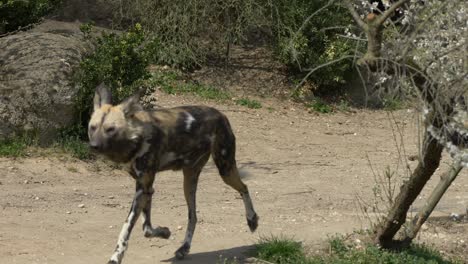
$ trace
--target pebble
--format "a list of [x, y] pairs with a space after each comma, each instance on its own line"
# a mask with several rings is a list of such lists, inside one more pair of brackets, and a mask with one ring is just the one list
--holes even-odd
[[180, 226], [177, 226], [177, 230], [182, 230], [182, 226], [178, 225]]
[[109, 199], [114, 199], [115, 197], [111, 195], [112, 196], [108, 196]]
[[29, 180], [24, 180], [24, 184], [29, 184]]
[[85, 204], [80, 204], [79, 203], [78, 208], [84, 208], [85, 206]]
[[71, 212], [69, 211], [67, 211], [66, 214], [71, 214]]
[[36, 196], [34, 199], [37, 200], [41, 199], [40, 198]]
[[454, 221], [459, 221], [461, 220], [461, 216], [459, 214], [455, 213], [451, 213], [450, 216], [450, 218]]

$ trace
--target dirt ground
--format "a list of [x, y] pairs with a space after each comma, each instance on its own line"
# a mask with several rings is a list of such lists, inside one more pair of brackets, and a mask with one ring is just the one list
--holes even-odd
[[[273, 100], [262, 100], [263, 109], [254, 110], [228, 103], [220, 105], [194, 98], [168, 95], [157, 93], [158, 104], [164, 106], [191, 104], [205, 104], [214, 106], [225, 112], [231, 121], [238, 140], [238, 164], [251, 174], [245, 181], [249, 186], [260, 221], [258, 231], [251, 235], [246, 224], [243, 205], [239, 195], [222, 183], [211, 160], [201, 175], [198, 194], [198, 223], [190, 255], [184, 261], [174, 261], [173, 254], [183, 239], [188, 215], [182, 189], [182, 174], [178, 172], [163, 172], [157, 175], [153, 207], [153, 223], [171, 228], [172, 236], [169, 240], [143, 238], [140, 222], [132, 234], [124, 263], [220, 263], [222, 257], [235, 257], [242, 259], [261, 236], [283, 235], [303, 241], [312, 247], [320, 247], [327, 236], [369, 227], [369, 222], [362, 214], [356, 201], [356, 195], [370, 203], [374, 198], [372, 190], [376, 183], [369, 163], [375, 172], [382, 173], [387, 165], [395, 167], [398, 155], [391, 127], [395, 127], [386, 112], [364, 110], [342, 113], [317, 115], [293, 104]], [[106, 263], [114, 248], [118, 234], [129, 209], [134, 191], [134, 181], [122, 171], [101, 161], [85, 162], [65, 156], [51, 155], [15, 159], [0, 158], [0, 263]], [[461, 256], [467, 252], [468, 234], [468, 221], [454, 222], [448, 217], [453, 213], [464, 215], [468, 206], [468, 173], [463, 170], [436, 209], [433, 217], [418, 240], [435, 244], [446, 253]], [[415, 112], [400, 110], [394, 114], [398, 125], [403, 131], [407, 157], [416, 154]], [[432, 188], [450, 161], [446, 156], [442, 167], [428, 185]], [[423, 203], [428, 194], [426, 189], [412, 210], [416, 211]], [[410, 160], [410, 167], [417, 163]]]

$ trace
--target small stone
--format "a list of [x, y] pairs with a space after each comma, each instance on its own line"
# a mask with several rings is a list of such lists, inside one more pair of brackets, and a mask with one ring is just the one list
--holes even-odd
[[69, 211], [67, 211], [66, 214], [71, 214], [71, 212]]
[[114, 227], [111, 225], [110, 224], [109, 229], [112, 229]]
[[361, 240], [360, 239], [357, 239], [356, 238], [355, 243], [360, 244], [361, 242]]
[[182, 226], [178, 225], [180, 226], [177, 226], [177, 230], [182, 230]]
[[461, 216], [459, 214], [455, 213], [451, 213], [450, 216], [450, 218], [454, 221], [459, 221], [461, 220]]
[[429, 226], [428, 228], [427, 224], [423, 224], [421, 227], [421, 230], [426, 231], [424, 230], [428, 230]]
[[24, 180], [24, 184], [29, 184], [29, 180]]
[[88, 194], [89, 193], [84, 193], [84, 196], [87, 196]]
[[84, 208], [85, 206], [85, 204], [80, 204], [79, 203], [78, 208]]
[[41, 199], [40, 198], [36, 196], [34, 199], [37, 200]]
[[115, 197], [111, 195], [112, 196], [108, 196], [109, 199], [114, 199]]

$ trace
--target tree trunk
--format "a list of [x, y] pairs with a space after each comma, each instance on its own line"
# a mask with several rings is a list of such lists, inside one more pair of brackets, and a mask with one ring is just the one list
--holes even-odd
[[393, 240], [393, 238], [398, 231], [405, 222], [409, 208], [420, 193], [427, 182], [438, 167], [440, 162], [443, 146], [427, 132], [424, 135], [423, 146], [427, 146], [423, 152], [423, 156], [420, 160], [417, 167], [413, 172], [409, 180], [404, 183], [395, 201], [386, 218], [378, 227], [375, 234], [375, 242], [385, 248], [392, 248], [400, 246], [400, 242]]
[[460, 161], [455, 161], [448, 171], [441, 176], [441, 180], [431, 194], [424, 206], [419, 212], [413, 219], [408, 229], [409, 229], [404, 239], [408, 244], [415, 238], [419, 230], [429, 216], [451, 184], [455, 179], [463, 167]]

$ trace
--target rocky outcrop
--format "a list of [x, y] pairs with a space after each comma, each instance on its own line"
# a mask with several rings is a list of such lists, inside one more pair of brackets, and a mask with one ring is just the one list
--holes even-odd
[[74, 99], [77, 90], [72, 81], [73, 72], [87, 51], [87, 44], [72, 30], [34, 31], [34, 30], [0, 38], [0, 139], [13, 136], [24, 131], [34, 130], [39, 133], [40, 141], [46, 143], [51, 141], [56, 133], [57, 129], [73, 123]]

